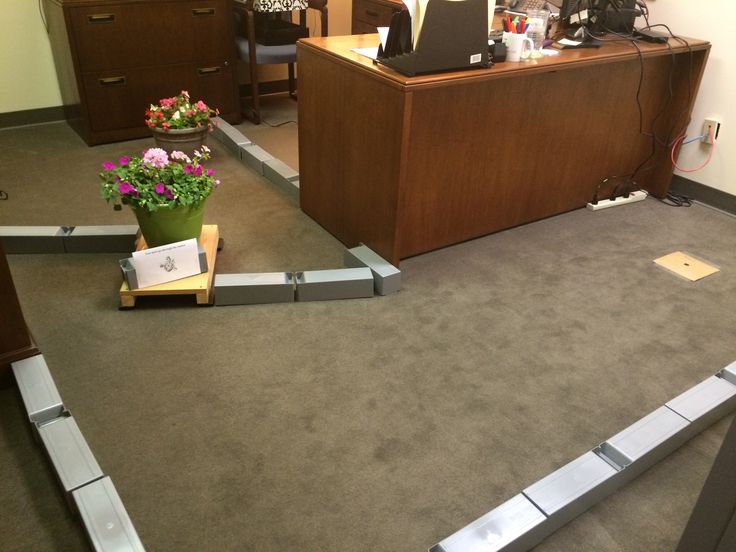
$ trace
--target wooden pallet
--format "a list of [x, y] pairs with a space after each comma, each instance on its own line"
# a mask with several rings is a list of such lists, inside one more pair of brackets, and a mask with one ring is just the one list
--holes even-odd
[[[219, 239], [218, 225], [204, 225], [199, 240], [206, 252], [208, 271], [200, 274], [165, 283], [138, 289], [130, 290], [125, 281], [120, 288], [120, 298], [121, 308], [134, 308], [137, 297], [155, 295], [195, 295], [197, 304], [203, 305], [211, 304], [213, 298], [213, 285], [215, 264]], [[147, 245], [141, 236], [137, 243], [136, 250], [146, 249]]]

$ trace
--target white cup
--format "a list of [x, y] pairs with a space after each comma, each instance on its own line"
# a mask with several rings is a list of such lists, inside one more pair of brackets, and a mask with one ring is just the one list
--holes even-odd
[[518, 62], [523, 58], [529, 57], [534, 48], [534, 43], [524, 34], [504, 33], [503, 40], [506, 44], [507, 51], [506, 54], [506, 61], [513, 62]]

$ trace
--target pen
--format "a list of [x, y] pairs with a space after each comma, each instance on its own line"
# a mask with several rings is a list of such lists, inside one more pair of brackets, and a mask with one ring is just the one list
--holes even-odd
[[508, 27], [508, 32], [512, 33], [516, 33], [516, 31], [515, 27], [512, 22], [510, 18], [510, 16], [506, 16], [506, 19], [505, 19], [507, 27]]

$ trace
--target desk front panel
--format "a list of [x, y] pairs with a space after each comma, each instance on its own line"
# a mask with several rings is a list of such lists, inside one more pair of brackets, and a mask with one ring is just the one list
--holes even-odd
[[651, 131], [655, 127], [658, 140], [670, 144], [687, 125], [691, 101], [682, 75], [689, 71], [689, 55], [680, 55], [675, 70], [681, 81], [672, 100], [667, 93], [671, 62], [669, 57], [645, 58], [642, 85], [639, 97], [643, 116], [641, 133], [637, 94], [642, 65], [636, 59], [601, 65], [586, 65], [563, 71], [530, 74], [511, 78], [447, 85], [410, 91], [412, 107], [406, 177], [401, 184], [398, 238], [401, 258], [579, 208], [591, 201], [600, 183], [608, 178], [599, 191], [610, 194], [614, 185], [627, 180], [610, 178], [633, 174], [640, 165], [645, 164], [635, 178], [637, 185], [662, 198], [666, 194], [672, 174], [668, 148], [658, 144], [653, 157]]

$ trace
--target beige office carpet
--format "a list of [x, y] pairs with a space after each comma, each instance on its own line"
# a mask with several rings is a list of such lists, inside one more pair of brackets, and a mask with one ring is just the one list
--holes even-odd
[[286, 94], [261, 96], [261, 113], [262, 121], [258, 126], [246, 119], [236, 127], [240, 132], [255, 144], [259, 146], [298, 172], [299, 166], [297, 140], [298, 129], [297, 124], [297, 102]]
[[[112, 478], [145, 546], [151, 551], [422, 551], [736, 359], [736, 219], [705, 207], [672, 208], [652, 200], [595, 213], [580, 210], [402, 261], [403, 290], [396, 295], [351, 301], [230, 307], [195, 307], [192, 300], [143, 301], [132, 311], [117, 311], [118, 255], [10, 255], [9, 262], [26, 316], [59, 388], [104, 472]], [[114, 213], [97, 196], [96, 172], [99, 162], [146, 146], [144, 141], [87, 148], [64, 123], [0, 132], [0, 185], [11, 197], [0, 204], [0, 224], [80, 224], [133, 222], [129, 213]], [[543, 551], [667, 551], [675, 546], [727, 427], [724, 419], [611, 497], [589, 510], [537, 547]], [[215, 165], [224, 182], [209, 204], [205, 222], [219, 224], [226, 243], [216, 265], [219, 272], [321, 268], [339, 265], [343, 247], [265, 180], [233, 162], [217, 147]], [[0, 548], [4, 550], [84, 550], [84, 536], [69, 513], [40, 450], [29, 433], [16, 389], [0, 390]], [[693, 284], [658, 268], [652, 260], [679, 249], [718, 265], [722, 271]]]

